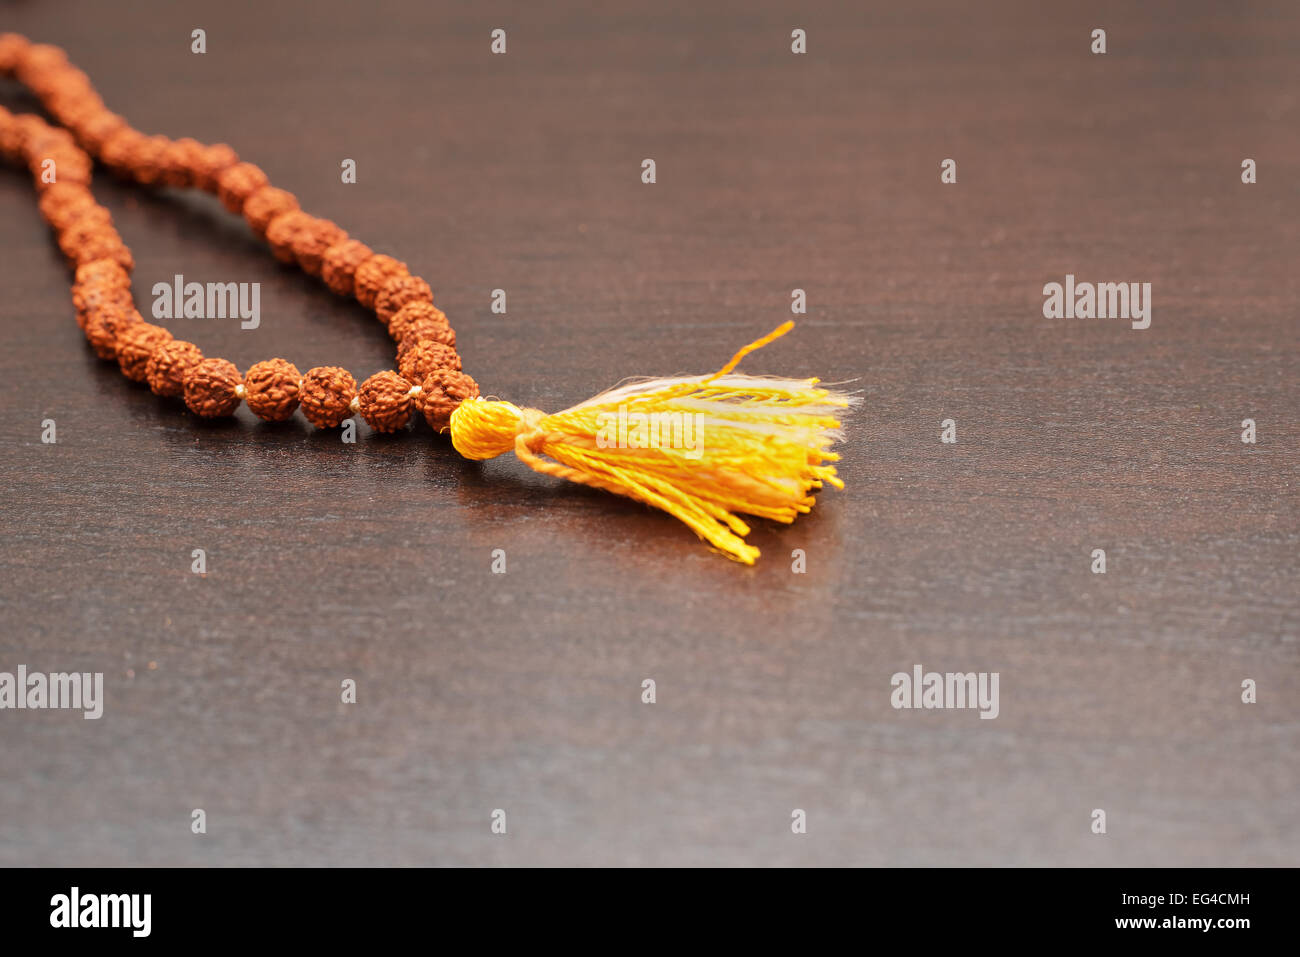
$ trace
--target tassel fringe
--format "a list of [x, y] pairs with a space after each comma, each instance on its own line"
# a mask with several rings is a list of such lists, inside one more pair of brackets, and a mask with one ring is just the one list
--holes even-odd
[[789, 322], [742, 349], [721, 369], [712, 375], [630, 381], [560, 413], [548, 414], [502, 401], [475, 398], [463, 402], [451, 416], [451, 436], [455, 449], [467, 459], [490, 459], [511, 450], [533, 470], [636, 499], [673, 515], [730, 558], [752, 565], [760, 551], [743, 540], [750, 528], [737, 513], [789, 523], [813, 508], [813, 492], [827, 485], [844, 488], [833, 463], [840, 458], [829, 447], [841, 437], [839, 415], [861, 400], [846, 393], [818, 387], [819, 379], [802, 380], [732, 374], [743, 357], [791, 331], [795, 323]]

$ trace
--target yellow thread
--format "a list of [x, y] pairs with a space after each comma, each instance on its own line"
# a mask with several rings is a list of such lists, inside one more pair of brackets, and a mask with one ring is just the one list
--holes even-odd
[[467, 459], [488, 459], [513, 449], [520, 460], [536, 471], [630, 497], [670, 513], [731, 558], [752, 565], [760, 551], [743, 540], [750, 528], [735, 512], [788, 523], [813, 508], [815, 491], [825, 484], [843, 488], [833, 463], [840, 457], [829, 449], [838, 436], [839, 412], [857, 401], [847, 394], [818, 387], [818, 381], [732, 375], [742, 358], [789, 332], [795, 323], [788, 321], [768, 335], [742, 348], [725, 366], [710, 376], [632, 382], [554, 415], [496, 400], [469, 399], [450, 416], [453, 447]]

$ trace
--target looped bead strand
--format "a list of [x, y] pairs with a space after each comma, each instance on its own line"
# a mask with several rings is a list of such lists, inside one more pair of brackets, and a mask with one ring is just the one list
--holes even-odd
[[[14, 115], [0, 107], [0, 155], [32, 171], [42, 212], [76, 275], [72, 288], [76, 319], [98, 357], [117, 361], [124, 375], [162, 396], [183, 398], [190, 411], [207, 418], [233, 415], [242, 402], [263, 421], [285, 421], [298, 409], [317, 428], [336, 428], [350, 414], [359, 414], [375, 432], [394, 432], [404, 427], [417, 407], [434, 428], [445, 432], [456, 405], [480, 393], [474, 380], [462, 372], [453, 332], [426, 281], [410, 273], [405, 263], [370, 249], [335, 224], [303, 212], [295, 195], [271, 185], [264, 170], [240, 159], [230, 146], [141, 134], [105, 106], [85, 74], [70, 64], [62, 49], [9, 33], [0, 35], [0, 75], [13, 77], [30, 89], [61, 126], [51, 126], [35, 115]], [[89, 190], [94, 156], [119, 177], [147, 186], [193, 187], [214, 194], [229, 211], [242, 215], [255, 235], [267, 242], [276, 258], [319, 278], [336, 294], [353, 297], [376, 314], [398, 344], [400, 369], [371, 376], [358, 388], [352, 375], [337, 367], [317, 367], [302, 375], [289, 361], [277, 357], [254, 364], [243, 375], [227, 359], [205, 358], [197, 346], [141, 319], [131, 297], [130, 274], [136, 264], [105, 210]]]

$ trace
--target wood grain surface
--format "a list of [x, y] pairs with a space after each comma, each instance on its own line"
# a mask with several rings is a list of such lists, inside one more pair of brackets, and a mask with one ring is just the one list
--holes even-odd
[[[0, 711], [0, 865], [383, 865], [1300, 865], [1300, 619], [1297, 615], [1297, 301], [1300, 296], [1300, 8], [1293, 3], [516, 3], [159, 3], [4, 2], [0, 27], [61, 46], [140, 130], [228, 142], [317, 213], [429, 278], [457, 330], [466, 367], [490, 394], [556, 411], [631, 375], [708, 372], [790, 315], [791, 289], [807, 290], [808, 316], [745, 369], [853, 383], [865, 402], [847, 429], [840, 491], [790, 528], [758, 522], [756, 568], [725, 561], [666, 514], [533, 474], [512, 458], [469, 464], [422, 423], [393, 438], [360, 431], [354, 446], [304, 423], [203, 423], [93, 358], [73, 321], [68, 277], [24, 171], [0, 170], [0, 460], [4, 466], [1, 670], [104, 671], [105, 714]], [[140, 190], [99, 171], [94, 187], [136, 256], [136, 303], [147, 316], [157, 280], [260, 282], [262, 324], [176, 319], [169, 328], [243, 367], [273, 356], [367, 374], [392, 366], [391, 344], [372, 315], [273, 259], [242, 223], [205, 196]], [[1000, 673], [1000, 715], [893, 709], [890, 678], [915, 666]], [[1070, 273], [1082, 280], [1152, 282], [1152, 323], [1044, 319], [1042, 286]], [[31, 111], [32, 97], [5, 81], [0, 104]], [[807, 30], [808, 54], [790, 53], [791, 29]], [[1093, 28], [1107, 29], [1108, 53], [1089, 52]], [[207, 54], [190, 53], [191, 29], [207, 30]], [[507, 29], [508, 53], [489, 53], [495, 27]], [[943, 159], [958, 161], [958, 183], [940, 184]], [[356, 679], [358, 703], [340, 703], [342, 679]], [[790, 833], [794, 808], [808, 812], [808, 834]], [[357, 160], [358, 183], [340, 182], [342, 159]], [[1107, 550], [1107, 574], [1090, 572], [1092, 549]], [[191, 834], [192, 809], [207, 811], [207, 834]], [[1242, 419], [1257, 420], [1258, 443], [1240, 441]], [[190, 572], [194, 548], [207, 551], [207, 575]], [[1258, 162], [1258, 183], [1240, 182], [1245, 157]], [[495, 288], [507, 290], [507, 315], [489, 309]], [[507, 811], [508, 834], [489, 831], [496, 808]], [[40, 442], [45, 418], [57, 421], [57, 444]], [[1246, 678], [1258, 682], [1258, 704], [1241, 703]]]

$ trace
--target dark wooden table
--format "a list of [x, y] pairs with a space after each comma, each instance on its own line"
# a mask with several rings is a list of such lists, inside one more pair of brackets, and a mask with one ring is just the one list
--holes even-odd
[[[4, 3], [0, 27], [65, 46], [112, 106], [143, 130], [231, 143], [305, 205], [430, 278], [459, 333], [465, 365], [491, 393], [546, 409], [561, 409], [629, 375], [708, 371], [790, 315], [791, 289], [806, 289], [809, 309], [795, 333], [749, 360], [747, 371], [852, 381], [865, 398], [843, 445], [846, 488], [792, 527], [758, 523], [756, 568], [724, 561], [663, 513], [535, 475], [512, 459], [468, 464], [422, 424], [395, 438], [361, 432], [354, 446], [295, 421], [206, 425], [94, 359], [73, 322], [66, 271], [23, 172], [0, 172], [0, 456], [4, 475], [1, 670], [104, 671], [106, 714], [0, 711], [0, 864], [877, 864], [1294, 865], [1300, 862], [1300, 622], [1297, 615], [1297, 301], [1300, 297], [1300, 8], [1291, 2], [1141, 4], [638, 4], [597, 12], [591, 6], [331, 3], [248, 3]], [[260, 282], [262, 324], [177, 319], [175, 330], [243, 366], [271, 355], [368, 374], [392, 366], [391, 346], [374, 317], [272, 259], [241, 222], [204, 197], [137, 190], [100, 173], [94, 185], [136, 255], [136, 302], [147, 315], [157, 280]], [[918, 663], [928, 670], [1000, 673], [1000, 715], [893, 709], [890, 677]], [[1043, 284], [1082, 280], [1152, 282], [1153, 323], [1043, 318]], [[8, 82], [0, 102], [17, 111], [35, 103]], [[489, 52], [494, 27], [507, 29], [507, 55]], [[1107, 29], [1107, 54], [1090, 53], [1092, 28]], [[190, 53], [191, 29], [207, 30], [207, 54]], [[807, 30], [808, 54], [790, 53], [792, 29]], [[791, 834], [792, 809], [808, 812], [808, 834]], [[958, 183], [939, 182], [944, 158], [958, 161]], [[1240, 182], [1245, 157], [1257, 160], [1258, 184]], [[207, 811], [207, 834], [191, 834], [192, 809]], [[358, 183], [340, 182], [342, 160], [357, 160]], [[357, 681], [357, 704], [340, 703], [343, 679]], [[1107, 574], [1090, 572], [1094, 548], [1107, 550]], [[39, 440], [45, 418], [57, 420], [57, 445]], [[207, 551], [207, 575], [191, 573], [193, 549]], [[1244, 418], [1257, 421], [1257, 444], [1239, 440]], [[507, 290], [507, 315], [490, 311], [495, 288]], [[657, 160], [657, 183], [640, 182], [645, 157]], [[507, 811], [508, 834], [490, 833], [496, 808]], [[506, 551], [507, 574], [491, 574], [493, 549]], [[939, 441], [946, 418], [957, 422], [957, 445]], [[1258, 704], [1241, 703], [1246, 678], [1258, 682]]]

